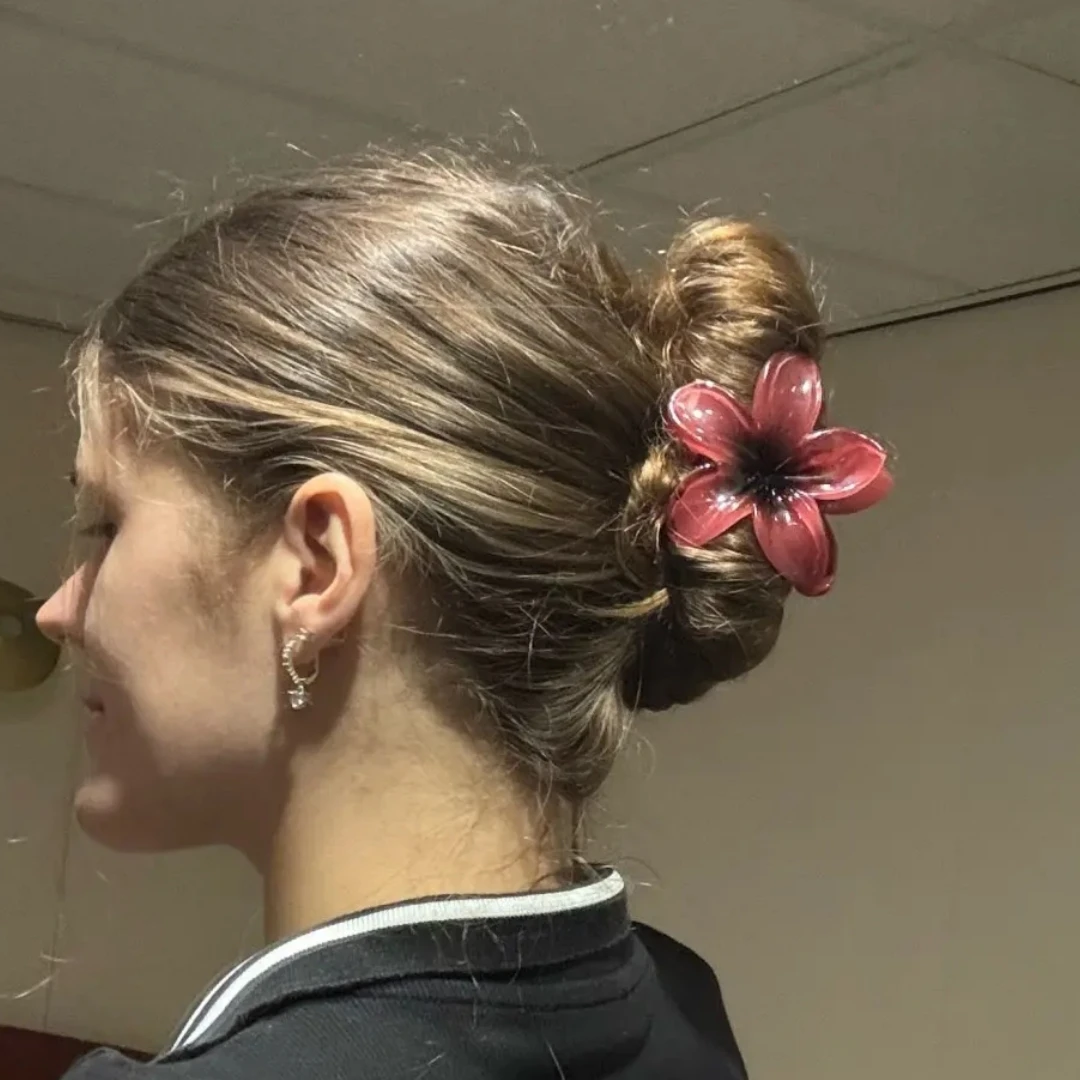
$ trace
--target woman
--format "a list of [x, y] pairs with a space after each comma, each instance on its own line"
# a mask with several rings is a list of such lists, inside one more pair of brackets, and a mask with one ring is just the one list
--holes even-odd
[[104, 1051], [75, 1066], [71, 1078], [603, 1078], [743, 1077], [714, 976], [690, 950], [629, 920], [622, 878], [582, 859], [582, 813], [608, 773], [635, 711], [683, 704], [756, 666], [774, 646], [790, 587], [817, 596], [831, 584], [836, 552], [821, 510], [859, 510], [888, 489], [884, 451], [854, 431], [818, 431], [820, 317], [793, 253], [754, 227], [711, 221], [692, 227], [672, 246], [655, 281], [633, 279], [591, 234], [579, 203], [545, 178], [447, 154], [383, 158], [266, 189], [217, 214], [159, 257], [93, 322], [72, 353], [81, 431], [75, 482], [84, 548], [76, 571], [40, 611], [41, 628], [81, 656], [91, 769], [76, 798], [79, 822], [92, 837], [119, 850], [154, 851], [227, 843], [248, 857], [264, 877], [267, 949], [229, 973], [195, 1006], [164, 1055], [144, 1066]]

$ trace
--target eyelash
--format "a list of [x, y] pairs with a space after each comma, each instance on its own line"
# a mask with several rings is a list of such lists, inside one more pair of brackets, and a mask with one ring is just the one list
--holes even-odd
[[115, 538], [117, 531], [117, 527], [113, 524], [109, 522], [101, 522], [78, 529], [78, 535], [82, 537], [94, 539], [103, 539], [111, 541]]

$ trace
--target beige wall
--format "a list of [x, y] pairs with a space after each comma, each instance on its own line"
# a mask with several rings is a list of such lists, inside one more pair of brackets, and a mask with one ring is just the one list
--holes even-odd
[[[68, 819], [68, 802], [75, 746], [63, 679], [55, 678], [36, 691], [0, 696], [0, 1021], [38, 1027], [44, 1023], [50, 965], [45, 958], [53, 952]], [[65, 415], [64, 399], [51, 369], [57, 366], [66, 340], [58, 336], [0, 322], [0, 577], [12, 578], [34, 591], [48, 588], [63, 557], [58, 526], [66, 513], [63, 474], [70, 466], [70, 447], [61, 429]]]
[[610, 813], [629, 827], [611, 842], [649, 865], [657, 884], [638, 890], [637, 909], [700, 946], [718, 967], [754, 1077], [808, 1080], [1060, 1080], [1080, 1074], [1080, 722], [1080, 623], [1080, 503], [1080, 291], [1073, 290], [843, 340], [833, 350], [834, 418], [884, 433], [899, 449], [895, 498], [869, 515], [840, 522], [841, 567], [836, 590], [828, 600], [795, 602], [778, 654], [764, 669], [686, 713], [641, 725], [654, 749], [634, 756], [612, 789]]
[[[755, 1078], [811, 1080], [1062, 1080], [1080, 1068], [1080, 935], [1072, 930], [1080, 904], [1080, 861], [1072, 848], [1080, 817], [1080, 728], [1072, 709], [1080, 581], [1070, 558], [1080, 514], [1071, 498], [1080, 488], [1080, 441], [1074, 431], [1080, 376], [1073, 345], [1080, 322], [1080, 290], [846, 339], [833, 350], [834, 417], [887, 434], [899, 449], [897, 494], [879, 511], [841, 523], [842, 569], [834, 596], [794, 603], [782, 646], [765, 669], [696, 708], [641, 725], [653, 748], [634, 752], [610, 788], [604, 843], [644, 885], [635, 890], [638, 914], [692, 941], [717, 965]], [[29, 989], [49, 972], [42, 951], [64, 958], [50, 985], [20, 1000], [0, 997], [0, 1020], [152, 1047], [215, 968], [255, 943], [255, 885], [240, 862], [215, 852], [148, 860], [112, 857], [75, 836], [66, 856], [67, 810], [77, 735], [62, 703], [68, 687], [59, 677], [38, 692], [0, 699], [0, 994]], [[64, 342], [44, 333], [0, 324], [0, 573], [44, 590], [62, 557], [55, 530], [67, 510], [62, 482], [69, 447], [53, 432], [64, 411], [53, 372]]]

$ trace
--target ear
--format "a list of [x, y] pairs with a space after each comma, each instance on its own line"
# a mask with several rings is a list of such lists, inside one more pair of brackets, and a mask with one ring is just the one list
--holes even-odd
[[285, 513], [279, 543], [277, 575], [281, 585], [275, 614], [286, 635], [305, 628], [312, 634], [315, 652], [349, 627], [357, 614], [374, 578], [376, 563], [376, 536], [374, 512], [369, 496], [359, 484], [341, 473], [325, 473], [308, 480], [295, 492]]

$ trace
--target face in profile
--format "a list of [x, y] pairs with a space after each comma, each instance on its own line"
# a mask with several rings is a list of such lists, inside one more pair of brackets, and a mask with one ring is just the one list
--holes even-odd
[[260, 564], [249, 563], [241, 580], [223, 572], [225, 547], [215, 536], [213, 511], [206, 496], [176, 467], [133, 456], [121, 448], [97, 455], [83, 442], [77, 468], [77, 526], [80, 534], [76, 568], [37, 615], [42, 631], [70, 646], [78, 676], [88, 764], [75, 798], [78, 821], [88, 834], [108, 846], [124, 850], [155, 851], [210, 843], [253, 844], [254, 825], [275, 798], [275, 720], [278, 708], [276, 645], [269, 604], [259, 604]]

